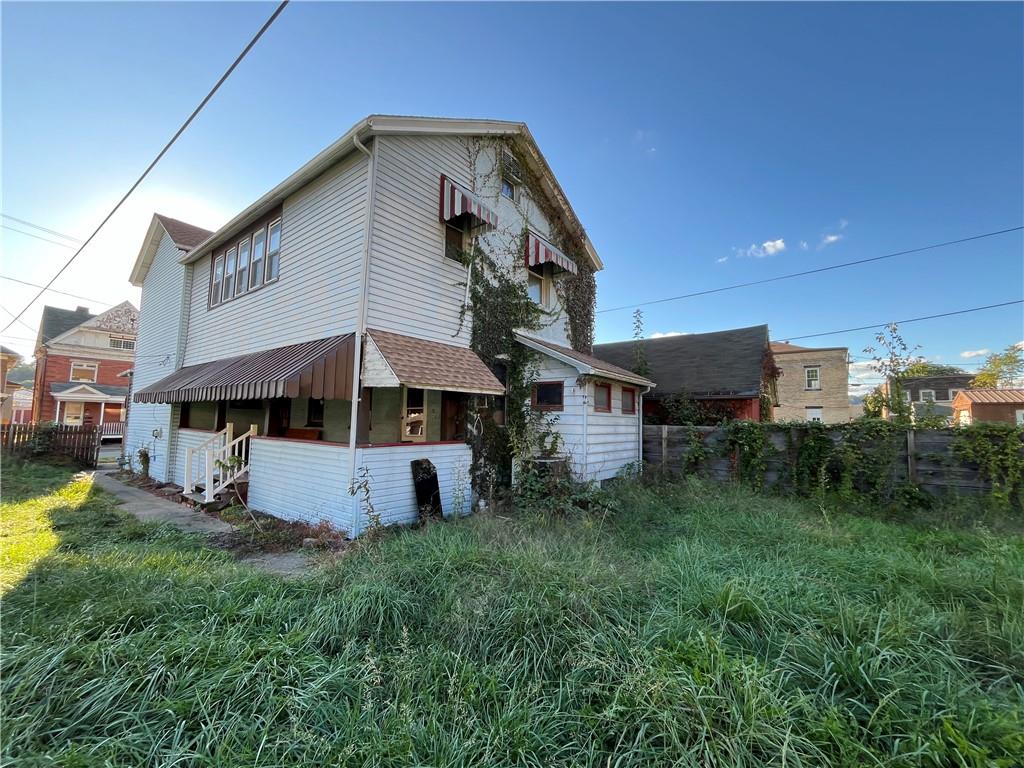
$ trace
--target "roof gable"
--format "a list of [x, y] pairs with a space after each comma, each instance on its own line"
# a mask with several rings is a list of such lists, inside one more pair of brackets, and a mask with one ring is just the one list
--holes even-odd
[[641, 345], [653, 380], [657, 383], [659, 397], [682, 392], [692, 396], [719, 397], [757, 397], [761, 391], [763, 358], [769, 347], [767, 324], [749, 327], [709, 333], [680, 335], [660, 338], [593, 345], [595, 356], [621, 367], [631, 366], [635, 363], [636, 343]]
[[124, 301], [83, 323], [81, 327], [134, 336], [137, 332], [138, 316], [138, 311], [129, 301]]
[[154, 213], [142, 245], [129, 277], [131, 284], [138, 287], [142, 285], [162, 240], [165, 235], [169, 237], [176, 247], [187, 252], [211, 236], [210, 231], [164, 215]]
[[655, 382], [621, 366], [609, 362], [603, 359], [582, 353], [567, 347], [517, 331], [514, 336], [521, 343], [534, 350], [558, 360], [574, 368], [582, 375], [601, 376], [615, 380], [651, 387], [655, 386]]

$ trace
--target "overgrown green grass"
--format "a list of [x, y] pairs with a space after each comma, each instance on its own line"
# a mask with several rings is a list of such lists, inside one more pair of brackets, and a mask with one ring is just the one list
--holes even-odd
[[[844, 514], [826, 518], [806, 504], [695, 484], [624, 485], [611, 492], [613, 515], [549, 523], [483, 516], [394, 534], [306, 580], [284, 581], [242, 567], [193, 538], [128, 522], [80, 481], [40, 502], [20, 498], [4, 508], [4, 519], [38, 515], [44, 503], [59, 542], [5, 598], [3, 628], [4, 759], [47, 757], [59, 765], [337, 765], [736, 766], [777, 765], [1016, 766], [1024, 763], [1024, 539], [978, 531], [912, 528]], [[4, 494], [24, 480], [7, 467]]]

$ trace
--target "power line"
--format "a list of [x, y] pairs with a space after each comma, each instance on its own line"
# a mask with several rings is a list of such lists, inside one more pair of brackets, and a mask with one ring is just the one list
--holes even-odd
[[113, 216], [127, 199], [149, 174], [201, 111], [282, 12], [291, 0], [283, 0], [225, 72], [138, 178], [77, 250], [37, 294], [15, 317], [3, 330], [5, 331], [28, 310], [73, 262], [95, 237], [103, 227]]
[[62, 242], [48, 238], [29, 232], [21, 230], [6, 224], [0, 224], [1, 227], [10, 231], [63, 247], [71, 249], [75, 249], [75, 246], [69, 243]]
[[114, 305], [104, 301], [67, 292], [51, 288], [19, 279], [4, 275], [0, 275], [0, 279], [6, 280], [28, 286], [37, 288], [41, 288], [45, 291], [64, 295], [108, 307], [114, 306]]
[[[30, 332], [35, 332], [36, 329], [34, 329], [26, 324], [23, 320], [17, 320], [19, 324]], [[4, 312], [14, 318], [14, 314], [4, 307], [0, 306], [0, 310], [4, 311]]]
[[23, 225], [28, 226], [34, 229], [78, 243], [83, 242], [79, 239], [52, 229], [35, 224], [29, 221], [6, 214], [0, 213], [2, 217]]
[[682, 295], [598, 310], [597, 314], [631, 309], [717, 293], [747, 287], [755, 286], [862, 264], [875, 262], [896, 257], [935, 249], [1023, 230], [1023, 225], [963, 238], [881, 255], [778, 276], [699, 291]]
[[879, 323], [853, 328], [794, 336], [781, 336], [783, 340], [788, 341], [818, 337], [880, 328], [893, 323], [900, 325], [916, 322], [947, 317], [1012, 305], [1024, 304], [1024, 299], [1010, 301], [978, 307], [907, 319]]

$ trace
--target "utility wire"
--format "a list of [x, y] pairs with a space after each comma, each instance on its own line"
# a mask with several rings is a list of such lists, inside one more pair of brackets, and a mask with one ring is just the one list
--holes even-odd
[[250, 51], [287, 6], [290, 0], [283, 0], [230, 66], [147, 167], [95, 229], [77, 250], [26, 306], [2, 329], [5, 331], [28, 310], [73, 262], [88, 245], [169, 150], [202, 110]]
[[0, 213], [2, 217], [23, 225], [28, 226], [34, 229], [72, 241], [76, 243], [82, 243], [80, 239], [67, 235], [58, 231], [35, 224], [29, 221], [6, 214]]
[[0, 227], [8, 230], [14, 232], [43, 241], [63, 247], [71, 249], [76, 248], [72, 244], [55, 240], [38, 235], [34, 233], [24, 231], [9, 225], [0, 223]]
[[1024, 299], [1010, 301], [978, 307], [948, 312], [932, 315], [879, 323], [859, 327], [794, 336], [781, 337], [784, 341], [788, 341], [840, 334], [844, 333], [881, 328], [892, 323], [899, 325], [916, 322], [947, 317], [1012, 305], [1024, 304]]
[[861, 259], [773, 277], [694, 292], [677, 296], [597, 310], [597, 314], [631, 309], [717, 293], [747, 287], [755, 286], [862, 264], [875, 262], [900, 256], [907, 255], [1019, 231], [1024, 229], [1024, 225], [962, 238], [891, 253], [879, 256]]
[[46, 291], [63, 295], [101, 305], [106, 307], [110, 307], [114, 305], [104, 301], [67, 292], [4, 275], [0, 275], [0, 279], [6, 280], [28, 286], [42, 289]]

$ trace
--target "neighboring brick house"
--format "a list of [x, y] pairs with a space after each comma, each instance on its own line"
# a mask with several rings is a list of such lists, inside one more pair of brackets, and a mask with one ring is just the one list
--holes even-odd
[[32, 413], [34, 422], [56, 422], [75, 425], [88, 424], [111, 424], [123, 421], [128, 388], [120, 374], [133, 367], [138, 311], [127, 301], [97, 315], [92, 315], [86, 307], [69, 310], [48, 306], [44, 307], [36, 347], [36, 367]]
[[952, 408], [955, 415], [954, 421], [962, 426], [980, 422], [1001, 422], [1024, 426], [1024, 389], [987, 389], [966, 389], [959, 391], [952, 401]]
[[[926, 416], [944, 416], [952, 419], [953, 411], [953, 401], [958, 393], [968, 388], [973, 378], [973, 374], [961, 373], [927, 376], [909, 377], [901, 379], [900, 384], [904, 399], [911, 403], [913, 418]], [[888, 395], [890, 384], [886, 381], [882, 386], [883, 394]], [[883, 407], [883, 418], [889, 418], [889, 410]]]
[[818, 348], [809, 348], [782, 342], [772, 342], [771, 346], [776, 366], [782, 371], [777, 382], [778, 405], [774, 409], [774, 420], [779, 421], [816, 421], [826, 423], [843, 423], [850, 419], [851, 411], [848, 393], [848, 349], [844, 347]]

